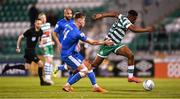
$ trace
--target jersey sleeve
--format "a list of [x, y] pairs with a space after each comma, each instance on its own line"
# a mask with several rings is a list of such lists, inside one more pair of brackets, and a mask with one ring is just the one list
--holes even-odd
[[82, 31], [79, 35], [79, 39], [83, 41], [86, 41], [87, 40], [87, 36], [85, 36], [85, 35]]
[[124, 28], [125, 27], [127, 30], [128, 28], [128, 27], [132, 25], [132, 24], [129, 19], [121, 14], [119, 14], [118, 18], [122, 24]]
[[121, 19], [122, 15], [123, 14], [119, 14], [118, 19]]
[[133, 24], [126, 18], [124, 22], [123, 23], [124, 27], [127, 29], [129, 29], [127, 28]]
[[58, 22], [55, 26], [54, 32], [59, 33], [59, 32], [61, 28], [60, 24]]
[[23, 35], [25, 37], [27, 37], [29, 34], [29, 30], [28, 30], [24, 32]]

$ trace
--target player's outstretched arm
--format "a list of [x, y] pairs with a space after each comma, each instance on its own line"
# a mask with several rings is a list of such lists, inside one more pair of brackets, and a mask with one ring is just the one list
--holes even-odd
[[133, 25], [132, 25], [127, 28], [133, 32], [138, 33], [147, 32], [151, 32], [155, 31], [155, 28], [153, 27], [148, 27], [144, 28]]
[[111, 40], [100, 41], [94, 40], [87, 38], [88, 39], [84, 42], [91, 44], [92, 45], [106, 45], [110, 46], [114, 44]]
[[118, 18], [118, 17], [120, 13], [116, 12], [106, 12], [104, 13], [98, 13], [93, 15], [92, 18], [94, 20], [103, 19], [101, 18], [108, 17], [113, 17]]
[[20, 51], [20, 46], [21, 42], [24, 37], [22, 33], [21, 36], [20, 34], [17, 41], [16, 52], [19, 53], [20, 53], [21, 49]]

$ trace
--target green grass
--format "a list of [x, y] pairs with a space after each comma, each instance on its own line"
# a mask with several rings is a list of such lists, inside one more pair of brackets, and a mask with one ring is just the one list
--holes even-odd
[[61, 90], [64, 83], [66, 82], [66, 78], [56, 78], [54, 79], [55, 83], [55, 85], [51, 86], [45, 86], [41, 87], [39, 84], [39, 79], [36, 77], [0, 77], [0, 99], [10, 98], [13, 99], [41, 99], [39, 98], [48, 99], [133, 99], [145, 99], [153, 99], [151, 98], [158, 99], [167, 99], [167, 98], [171, 99], [173, 98], [180, 99], [180, 79], [154, 79], [156, 87], [153, 91], [146, 91], [142, 88], [142, 84], [130, 83], [128, 83], [126, 78], [97, 78], [98, 83], [109, 91], [110, 92], [104, 93], [98, 93], [92, 92], [92, 89], [89, 80], [85, 78], [81, 80], [73, 86], [75, 90], [75, 92], [68, 93]]

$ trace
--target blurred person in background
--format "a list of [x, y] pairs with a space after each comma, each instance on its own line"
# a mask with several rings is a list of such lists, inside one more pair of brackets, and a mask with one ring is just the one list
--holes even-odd
[[43, 31], [41, 29], [42, 24], [43, 24], [41, 20], [40, 19], [36, 19], [34, 25], [35, 23], [34, 27], [32, 27], [22, 34], [19, 35], [17, 42], [16, 52], [19, 53], [21, 52], [20, 45], [23, 38], [26, 38], [26, 44], [24, 57], [25, 61], [25, 68], [29, 68], [31, 63], [34, 62], [38, 64], [38, 73], [40, 81], [40, 85], [42, 86], [51, 85], [51, 84], [45, 81], [44, 82], [43, 75], [43, 62], [38, 58], [36, 54], [35, 49], [37, 42], [39, 42], [42, 35], [43, 35]]
[[[43, 54], [45, 59], [44, 67], [45, 81], [50, 83], [53, 84], [54, 84], [54, 83], [51, 78], [51, 77], [53, 70], [53, 63], [54, 49], [53, 47], [54, 43], [52, 37], [51, 24], [47, 22], [47, 19], [45, 14], [44, 13], [40, 13], [38, 16], [38, 18], [44, 23], [41, 25], [41, 29], [43, 32], [43, 36], [42, 34], [41, 40], [39, 46], [42, 49], [38, 49], [43, 51], [39, 51], [44, 53]], [[57, 41], [56, 43], [58, 43]]]
[[[59, 20], [56, 25], [53, 33], [53, 36], [57, 38], [59, 42], [60, 47], [61, 47], [61, 43], [64, 36], [63, 30], [64, 31], [66, 25], [69, 24], [73, 23], [74, 21], [72, 17], [73, 16], [73, 12], [72, 9], [68, 8], [65, 8], [64, 11], [64, 18]], [[63, 65], [58, 66], [58, 68], [54, 70], [54, 71], [53, 75], [56, 76], [58, 71], [60, 70], [64, 71], [62, 70], [68, 70], [68, 68], [66, 64], [64, 64], [63, 60], [61, 64]], [[71, 72], [69, 77], [71, 77], [71, 73], [72, 74]]]
[[106, 37], [105, 36], [105, 40], [112, 40], [115, 44], [112, 46], [108, 46], [104, 45], [100, 46], [100, 48], [95, 59], [92, 64], [93, 67], [96, 67], [100, 65], [107, 56], [111, 53], [115, 53], [116, 55], [120, 55], [124, 56], [128, 58], [128, 82], [132, 82], [141, 83], [142, 81], [138, 78], [134, 77], [133, 72], [134, 74], [134, 56], [131, 50], [125, 45], [121, 43], [121, 41], [124, 37], [126, 35], [126, 31], [129, 30], [136, 33], [153, 32], [155, 28], [151, 27], [142, 28], [135, 25], [133, 24], [135, 23], [138, 16], [138, 13], [134, 10], [130, 10], [129, 12], [128, 10], [128, 14], [129, 15], [125, 16], [117, 12], [113, 12], [101, 13], [95, 14], [92, 18], [95, 20], [101, 19], [105, 17], [114, 17], [119, 19], [115, 22], [114, 23], [109, 30], [109, 31]]

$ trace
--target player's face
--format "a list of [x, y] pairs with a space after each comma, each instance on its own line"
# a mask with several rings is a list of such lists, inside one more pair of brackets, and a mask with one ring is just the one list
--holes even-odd
[[79, 19], [79, 24], [80, 22], [82, 28], [83, 27], [85, 26], [85, 17]]
[[64, 11], [64, 17], [67, 19], [65, 20], [70, 20], [72, 17], [72, 10], [68, 9]]
[[40, 20], [36, 20], [35, 22], [35, 26], [37, 29], [41, 29], [40, 28], [42, 24], [42, 21]]
[[43, 16], [40, 16], [41, 21], [44, 23], [48, 22], [47, 21], [46, 15], [41, 15]]
[[130, 17], [131, 24], [132, 22], [134, 24], [136, 22], [137, 16], [134, 16]]

